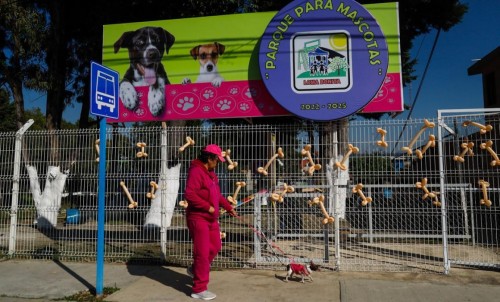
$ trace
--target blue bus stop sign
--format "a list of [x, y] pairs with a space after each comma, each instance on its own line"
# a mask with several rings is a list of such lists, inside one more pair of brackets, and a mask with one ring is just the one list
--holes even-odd
[[119, 115], [118, 102], [118, 86], [119, 73], [95, 62], [91, 62], [91, 114], [103, 117], [100, 121], [100, 140], [99, 144], [100, 150], [99, 166], [98, 185], [98, 213], [97, 218], [98, 222], [97, 239], [97, 256], [96, 287], [96, 293], [98, 296], [103, 294], [104, 272], [104, 231], [105, 209], [106, 175], [106, 117], [117, 119]]
[[119, 73], [95, 62], [91, 62], [91, 105], [90, 112], [95, 115], [117, 119], [119, 115], [118, 97], [119, 77]]

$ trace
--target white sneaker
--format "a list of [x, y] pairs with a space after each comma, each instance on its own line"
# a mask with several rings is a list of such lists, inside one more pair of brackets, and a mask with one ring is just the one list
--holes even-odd
[[194, 277], [193, 271], [192, 270], [192, 266], [188, 266], [186, 270], [187, 275], [192, 278]]
[[204, 291], [199, 293], [192, 293], [191, 296], [192, 298], [204, 300], [211, 300], [216, 298], [216, 295], [213, 293], [207, 290]]

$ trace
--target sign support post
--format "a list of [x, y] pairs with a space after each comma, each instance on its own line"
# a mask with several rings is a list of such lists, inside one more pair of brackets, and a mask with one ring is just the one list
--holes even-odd
[[118, 98], [118, 89], [119, 73], [95, 62], [91, 62], [91, 113], [100, 117], [99, 156], [98, 190], [97, 241], [96, 296], [102, 296], [103, 292], [104, 274], [104, 260], [105, 226], [105, 204], [106, 182], [106, 117], [117, 119], [119, 115]]
[[97, 219], [98, 223], [97, 242], [97, 254], [96, 285], [96, 296], [101, 296], [103, 293], [104, 259], [104, 249], [105, 209], [106, 176], [106, 118], [102, 117], [100, 121], [100, 131], [99, 140], [100, 138], [99, 146], [100, 150], [99, 159], [98, 196], [98, 212]]

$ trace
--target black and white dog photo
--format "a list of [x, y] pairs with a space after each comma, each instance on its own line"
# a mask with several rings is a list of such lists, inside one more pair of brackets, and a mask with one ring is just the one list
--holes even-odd
[[129, 57], [130, 65], [120, 83], [119, 93], [123, 104], [128, 110], [135, 110], [139, 105], [139, 97], [134, 87], [143, 86], [149, 86], [148, 98], [148, 106], [150, 111], [153, 116], [158, 116], [163, 112], [165, 105], [165, 85], [170, 84], [164, 67], [162, 62], [163, 55], [169, 51], [175, 41], [175, 37], [163, 28], [159, 27], [144, 27], [134, 31], [124, 32], [120, 38], [114, 43], [114, 53], [116, 53], [122, 48], [127, 48], [129, 52]]

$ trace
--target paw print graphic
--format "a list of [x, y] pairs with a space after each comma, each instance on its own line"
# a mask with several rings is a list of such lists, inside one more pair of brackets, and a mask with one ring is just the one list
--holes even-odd
[[220, 111], [226, 111], [230, 109], [231, 109], [231, 101], [227, 99], [223, 99], [218, 102], [217, 107]]
[[247, 103], [241, 103], [239, 106], [239, 108], [241, 111], [245, 111], [244, 112], [249, 110], [250, 108], [249, 104]]
[[136, 116], [142, 116], [146, 113], [145, 112], [144, 108], [141, 107], [139, 108], [134, 112]]
[[232, 95], [238, 94], [238, 90], [239, 91], [237, 87], [234, 87], [230, 89], [229, 93]]
[[387, 97], [388, 93], [388, 92], [387, 88], [383, 87], [377, 92], [377, 93], [376, 97], [379, 101]]
[[178, 100], [178, 102], [177, 107], [183, 111], [187, 111], [192, 108], [194, 107], [194, 99], [191, 97], [186, 96]]
[[171, 105], [171, 108], [175, 113], [183, 115], [190, 114], [195, 111], [198, 110], [200, 104], [200, 100], [198, 95], [188, 92], [189, 93], [183, 92], [185, 93], [180, 94], [175, 98], [174, 99]]
[[257, 90], [254, 88], [250, 88], [250, 87], [246, 89], [245, 93], [244, 93], [247, 98], [252, 98], [257, 96]]
[[202, 94], [202, 98], [205, 100], [209, 100], [213, 98], [214, 96], [214, 91], [211, 89], [208, 89], [204, 90]]
[[212, 110], [211, 109], [210, 106], [206, 105], [202, 107], [202, 111], [204, 112], [208, 112]]

